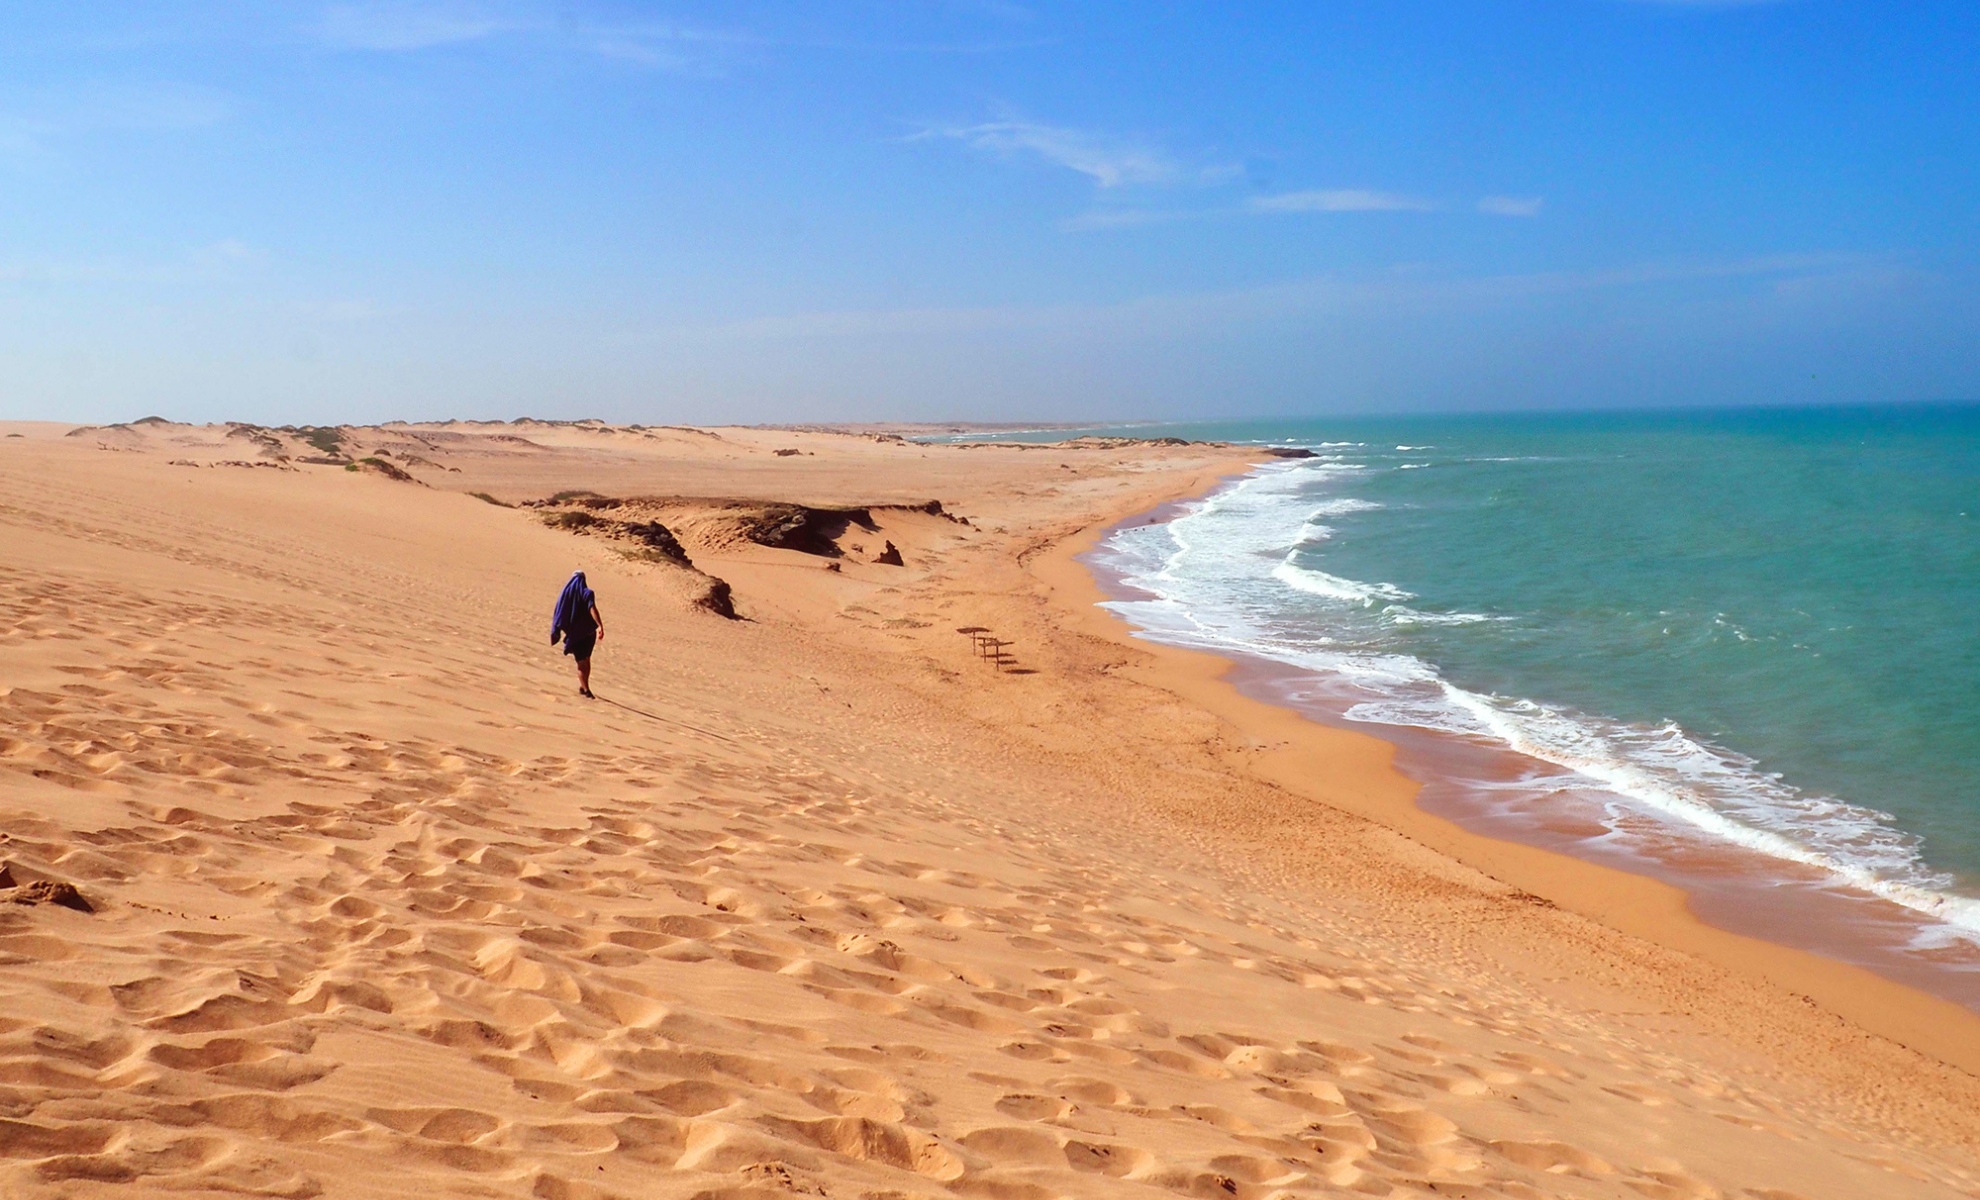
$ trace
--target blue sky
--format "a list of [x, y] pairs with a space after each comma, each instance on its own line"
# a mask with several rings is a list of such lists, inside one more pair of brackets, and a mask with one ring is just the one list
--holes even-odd
[[339, 420], [524, 414], [699, 422], [874, 418], [1077, 419], [1980, 398], [1980, 6], [1959, 2], [1565, 0], [1046, 4], [984, 0], [712, 4], [476, 2], [92, 4], [0, 9], [0, 417]]

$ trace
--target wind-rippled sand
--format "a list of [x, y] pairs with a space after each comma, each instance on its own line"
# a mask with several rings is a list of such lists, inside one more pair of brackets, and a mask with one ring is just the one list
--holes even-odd
[[[399, 473], [297, 462], [295, 439], [153, 425], [82, 435], [19, 425], [0, 452], [0, 850], [16, 886], [0, 891], [0, 1196], [667, 1197], [1198, 1196], [1975, 1197], [1976, 1081], [1759, 984], [1588, 924], [1360, 820], [1271, 789], [1229, 765], [1247, 751], [1213, 718], [1133, 677], [1141, 650], [1070, 630], [1027, 563], [1053, 540], [1240, 468], [1230, 451], [1151, 447], [960, 451], [821, 434], [433, 427], [409, 466], [404, 431], [349, 432], [341, 454], [386, 448]], [[571, 489], [657, 498], [694, 570], [497, 505]], [[877, 507], [809, 552], [749, 542], [711, 497], [872, 506], [940, 499], [948, 515]], [[573, 565], [588, 569], [608, 626], [590, 703], [545, 637], [550, 601]], [[1013, 674], [984, 665], [954, 629], [978, 624], [1017, 639]], [[696, 606], [708, 575], [733, 585], [737, 622]], [[3, 901], [63, 881], [93, 910]], [[906, 565], [872, 562], [891, 541]]]

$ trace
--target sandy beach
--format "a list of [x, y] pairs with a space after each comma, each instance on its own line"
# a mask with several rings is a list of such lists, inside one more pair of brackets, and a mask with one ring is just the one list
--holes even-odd
[[[1384, 1196], [1709, 1198], [1980, 1197], [1980, 1017], [1857, 969], [1706, 926], [1670, 886], [1466, 831], [1421, 811], [1389, 744], [1245, 697], [1222, 660], [1136, 641], [1077, 557], [1109, 526], [1248, 469], [1252, 452], [1202, 445], [928, 446], [869, 431], [650, 428], [528, 422], [292, 431], [143, 422], [118, 427], [0, 424], [0, 1196], [722, 1197]], [[606, 621], [589, 702], [546, 635], [551, 601], [572, 569], [586, 570]], [[960, 629], [1010, 643], [995, 664]]]

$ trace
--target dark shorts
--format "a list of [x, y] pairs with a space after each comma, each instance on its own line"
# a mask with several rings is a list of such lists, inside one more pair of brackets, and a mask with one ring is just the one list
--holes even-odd
[[564, 652], [580, 661], [588, 660], [592, 654], [596, 639], [595, 631], [582, 633], [569, 632], [565, 635]]

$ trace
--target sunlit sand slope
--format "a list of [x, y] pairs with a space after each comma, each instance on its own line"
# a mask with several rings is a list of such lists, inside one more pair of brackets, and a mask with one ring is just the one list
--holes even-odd
[[[738, 621], [696, 607], [668, 571], [510, 508], [364, 471], [187, 467], [140, 442], [108, 451], [39, 436], [0, 448], [0, 850], [22, 899], [36, 882], [70, 882], [83, 905], [0, 903], [0, 1196], [140, 1195], [665, 1197], [1194, 1196], [1945, 1197], [1980, 1194], [1958, 1073], [1915, 1066], [1932, 1121], [1878, 1077], [1856, 1089], [1817, 1080], [1631, 994], [1621, 959], [1567, 959], [1568, 979], [1509, 968], [1479, 946], [1533, 937], [1517, 895], [1347, 818], [1314, 819], [1359, 864], [1328, 892], [1295, 888], [1240, 836], [1178, 834], [1176, 797], [1257, 788], [1215, 778], [1190, 749], [1207, 719], [1178, 709], [1137, 718], [1054, 681], [1053, 649], [1021, 641], [1022, 677], [987, 668], [952, 629], [981, 620], [1017, 630], [1043, 610], [1011, 589], [1020, 553], [1105, 511], [1231, 468], [1231, 457], [1027, 459], [1000, 482], [983, 451], [945, 500], [973, 524], [911, 512], [841, 536], [838, 555], [687, 544], [699, 568], [734, 583]], [[592, 704], [546, 641], [549, 602], [572, 565], [586, 565], [608, 620]], [[801, 478], [792, 499], [853, 503], [867, 460]], [[1176, 763], [1121, 766], [1123, 723], [1175, 736]], [[643, 481], [623, 462], [612, 473], [657, 495], [718, 474], [708, 462]], [[1002, 704], [1053, 715], [1039, 732], [1001, 722]], [[872, 564], [879, 538], [899, 544], [906, 567]], [[802, 444], [827, 458], [851, 441], [815, 435]], [[874, 502], [921, 480], [874, 482]]]

